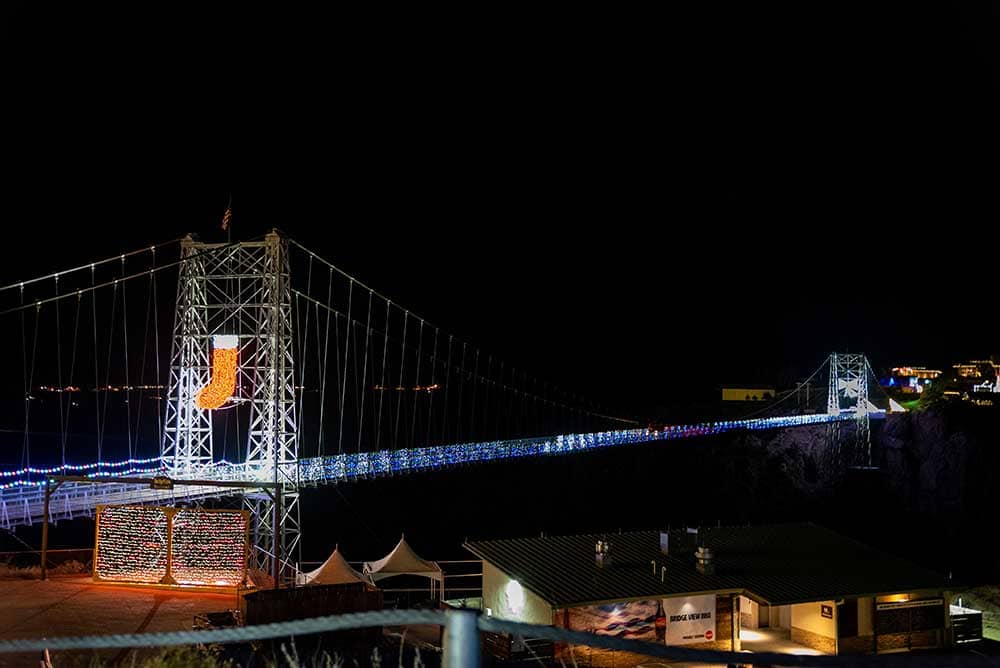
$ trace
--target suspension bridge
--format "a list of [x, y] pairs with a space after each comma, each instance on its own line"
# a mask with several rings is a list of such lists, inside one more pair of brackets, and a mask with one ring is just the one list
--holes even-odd
[[298, 497], [304, 487], [399, 475], [499, 460], [556, 455], [731, 432], [823, 425], [844, 465], [871, 466], [869, 421], [886, 413], [873, 402], [874, 374], [863, 354], [833, 354], [805, 381], [748, 418], [681, 425], [651, 424], [622, 416], [543, 381], [450, 334], [379, 293], [294, 240], [274, 231], [251, 241], [207, 243], [190, 236], [0, 287], [0, 322], [5, 320], [8, 349], [22, 351], [23, 424], [4, 431], [6, 460], [0, 460], [0, 528], [92, 515], [97, 505], [196, 502], [207, 498], [240, 496], [251, 513], [254, 557], [260, 568], [278, 574], [294, 565], [300, 533]]

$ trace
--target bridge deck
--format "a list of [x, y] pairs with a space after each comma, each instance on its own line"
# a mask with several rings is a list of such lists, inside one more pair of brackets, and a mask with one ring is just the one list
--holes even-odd
[[[356, 453], [304, 459], [282, 466], [282, 477], [303, 486], [344, 482], [495, 460], [563, 454], [587, 450], [715, 434], [731, 431], [773, 429], [856, 419], [854, 413], [836, 415], [821, 414], [728, 421], [666, 427], [660, 431], [637, 429], [407, 449]], [[52, 494], [50, 501], [50, 521], [92, 515], [97, 505], [120, 504], [172, 504], [181, 501], [250, 493], [254, 490], [186, 485], [178, 476], [173, 490], [155, 490], [144, 484], [63, 482]], [[29, 476], [0, 491], [0, 526], [8, 529], [40, 521], [44, 513], [44, 478], [40, 481]], [[196, 472], [187, 479], [251, 482], [273, 481], [273, 472], [225, 462], [220, 462]], [[871, 413], [870, 418], [884, 417], [884, 413]]]

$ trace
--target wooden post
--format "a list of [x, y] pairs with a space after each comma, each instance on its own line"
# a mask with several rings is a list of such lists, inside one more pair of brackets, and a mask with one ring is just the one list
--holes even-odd
[[52, 491], [49, 479], [46, 477], [44, 502], [41, 555], [41, 580], [47, 580], [47, 567], [48, 545], [50, 503], [50, 501]]
[[48, 539], [49, 529], [50, 505], [51, 496], [61, 485], [63, 481], [58, 481], [52, 484], [50, 479], [46, 478], [43, 517], [42, 545], [41, 556], [41, 579], [46, 580], [47, 576]]
[[161, 580], [161, 584], [177, 584], [172, 575], [173, 545], [173, 519], [177, 511], [176, 508], [164, 507], [162, 508], [167, 520], [167, 535], [166, 558], [166, 571], [164, 576]]

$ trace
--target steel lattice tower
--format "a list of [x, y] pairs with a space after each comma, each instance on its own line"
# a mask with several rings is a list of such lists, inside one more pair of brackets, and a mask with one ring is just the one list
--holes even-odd
[[167, 400], [161, 457], [171, 476], [195, 478], [199, 471], [213, 462], [213, 445], [211, 416], [209, 412], [198, 409], [195, 404], [196, 392], [210, 381], [210, 340], [208, 295], [208, 257], [203, 246], [189, 236], [181, 242], [181, 262], [179, 271]]
[[[870, 405], [868, 387], [868, 375], [869, 365], [864, 354], [844, 354], [832, 353], [829, 359], [829, 381], [827, 413], [833, 416], [853, 411], [855, 418], [855, 441], [847, 463], [854, 466], [871, 467], [870, 419], [869, 415]], [[831, 434], [838, 457], [843, 450], [841, 446], [841, 434], [836, 421], [832, 426]]]
[[254, 565], [275, 575], [287, 574], [296, 560], [300, 533], [298, 499], [298, 450], [294, 390], [294, 361], [287, 243], [274, 230], [261, 241], [224, 244], [203, 243], [188, 237], [182, 243], [182, 260], [179, 277], [164, 438], [160, 453], [172, 478], [197, 478], [200, 471], [214, 461], [211, 411], [196, 407], [195, 394], [211, 380], [211, 340], [214, 335], [236, 336], [238, 343], [237, 389], [229, 404], [235, 408], [250, 404], [245, 461], [247, 477], [279, 485], [274, 495], [269, 491], [245, 495], [245, 504], [253, 513]]

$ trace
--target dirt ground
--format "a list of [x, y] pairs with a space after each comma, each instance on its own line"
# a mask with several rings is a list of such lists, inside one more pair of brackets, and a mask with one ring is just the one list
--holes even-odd
[[[0, 579], [0, 639], [7, 639], [185, 630], [191, 629], [194, 615], [201, 612], [222, 611], [237, 607], [236, 596], [183, 590], [152, 589], [96, 584], [87, 576], [60, 576], [46, 581], [31, 579]], [[38, 666], [38, 654], [0, 654], [0, 668]], [[57, 652], [52, 661], [57, 666], [78, 665], [79, 657], [60, 656]], [[112, 650], [100, 655], [113, 660], [126, 655], [127, 651]]]

